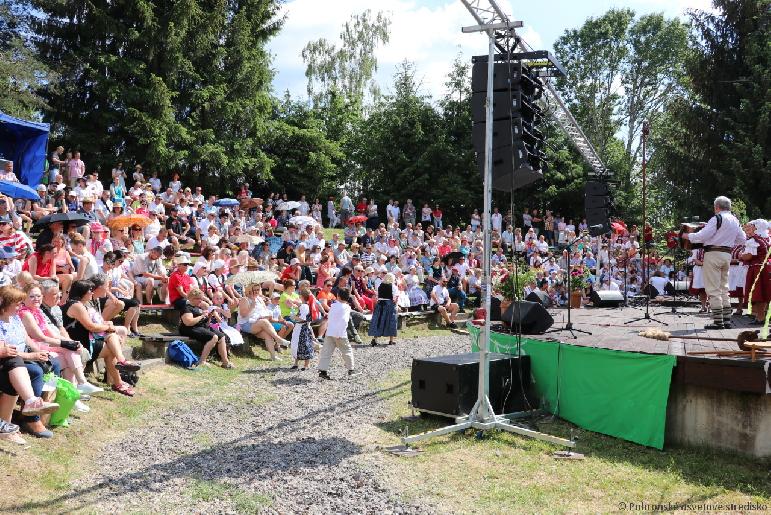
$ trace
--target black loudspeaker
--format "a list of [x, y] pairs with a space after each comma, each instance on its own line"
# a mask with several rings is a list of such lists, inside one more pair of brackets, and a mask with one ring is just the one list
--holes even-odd
[[618, 307], [623, 303], [624, 299], [623, 295], [620, 291], [608, 290], [593, 290], [590, 295], [590, 298], [594, 307]]
[[[482, 92], [486, 93], [487, 87], [488, 62], [475, 62], [472, 67], [472, 93]], [[493, 74], [493, 90], [508, 90], [510, 83], [509, 63], [495, 63]]]
[[[512, 191], [523, 187], [543, 178], [546, 167], [542, 161], [540, 167], [533, 168], [530, 162], [537, 161], [524, 145], [519, 145], [513, 149], [509, 146], [493, 149], [493, 189], [501, 191]], [[477, 153], [479, 173], [484, 173], [484, 153]]]
[[[479, 364], [479, 353], [474, 353], [414, 359], [411, 372], [412, 386], [412, 404], [417, 410], [451, 417], [455, 417], [469, 414], [477, 399]], [[530, 357], [525, 355], [519, 357], [503, 354], [489, 353], [490, 386], [489, 391], [489, 399], [496, 414], [511, 413], [537, 407], [537, 400], [531, 393]], [[530, 406], [525, 402], [523, 393], [527, 395]]]
[[551, 298], [545, 292], [541, 291], [532, 291], [525, 299], [525, 300], [538, 303], [542, 305], [543, 307], [547, 308], [551, 307], [552, 303]]
[[501, 321], [501, 301], [497, 298], [491, 295], [490, 321]]
[[504, 325], [508, 326], [512, 329], [518, 329], [521, 323], [521, 329], [523, 334], [542, 334], [552, 326], [554, 321], [551, 315], [547, 312], [545, 307], [538, 302], [526, 301], [513, 302], [502, 316], [502, 321]]
[[594, 181], [589, 181], [585, 184], [584, 195], [585, 205], [584, 205], [587, 224], [590, 228], [590, 234], [593, 236], [599, 236], [610, 232], [609, 210], [612, 206], [608, 184], [604, 182]]

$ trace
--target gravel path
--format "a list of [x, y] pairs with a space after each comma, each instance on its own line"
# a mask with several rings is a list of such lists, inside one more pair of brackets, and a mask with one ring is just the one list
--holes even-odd
[[[379, 479], [380, 453], [373, 443], [373, 425], [389, 413], [376, 386], [393, 370], [409, 368], [414, 357], [462, 352], [469, 348], [468, 336], [456, 335], [399, 341], [396, 346], [373, 348], [360, 346], [353, 351], [361, 375], [349, 379], [345, 374], [340, 356], [336, 353], [330, 373], [336, 381], [320, 381], [315, 370], [303, 372], [288, 371], [287, 366], [244, 370], [232, 384], [228, 396], [208, 402], [185, 401], [150, 424], [132, 429], [123, 438], [119, 457], [108, 450], [94, 462], [99, 469], [96, 474], [79, 481], [68, 495], [68, 506], [104, 513], [146, 512], [167, 513], [227, 513], [255, 510], [250, 502], [262, 495], [271, 499], [265, 511], [281, 513], [422, 513], [438, 511], [433, 505], [407, 505]], [[204, 487], [215, 481], [225, 485], [225, 494], [207, 495]], [[270, 393], [276, 398], [259, 406], [249, 401], [250, 396], [263, 397]]]

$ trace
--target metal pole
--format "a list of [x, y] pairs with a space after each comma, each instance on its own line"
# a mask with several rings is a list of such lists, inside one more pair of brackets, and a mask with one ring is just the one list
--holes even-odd
[[[492, 171], [493, 158], [492, 151], [493, 123], [493, 101], [495, 42], [494, 31], [488, 31], [489, 51], [487, 82], [485, 152], [484, 195], [484, 219], [483, 234], [484, 238], [483, 255], [483, 277], [485, 316], [484, 330], [480, 343], [479, 387], [480, 399], [489, 397], [489, 359], [488, 355], [490, 343], [491, 277], [491, 233]], [[484, 421], [494, 417], [494, 413], [488, 412], [489, 403], [481, 402], [479, 408], [480, 418]]]

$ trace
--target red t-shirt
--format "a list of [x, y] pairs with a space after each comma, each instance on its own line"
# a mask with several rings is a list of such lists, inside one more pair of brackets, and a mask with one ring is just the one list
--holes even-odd
[[433, 210], [433, 217], [437, 219], [441, 219], [442, 217], [442, 212], [440, 209], [437, 209]]
[[169, 299], [172, 304], [182, 297], [177, 290], [177, 287], [181, 286], [183, 291], [187, 294], [195, 284], [193, 278], [185, 273], [181, 273], [176, 269], [169, 277]]

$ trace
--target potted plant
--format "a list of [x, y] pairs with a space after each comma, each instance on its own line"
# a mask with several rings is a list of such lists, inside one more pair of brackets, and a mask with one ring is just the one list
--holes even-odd
[[536, 276], [536, 272], [530, 269], [525, 265], [519, 264], [517, 268], [517, 273], [515, 278], [513, 266], [509, 267], [504, 274], [500, 274], [493, 278], [493, 291], [501, 297], [501, 312], [505, 312], [514, 300], [522, 300], [524, 297], [524, 287], [530, 283], [535, 281]]
[[589, 278], [590, 274], [588, 268], [582, 265], [571, 268], [569, 276], [570, 306], [575, 309], [581, 307], [584, 293], [589, 284]]

